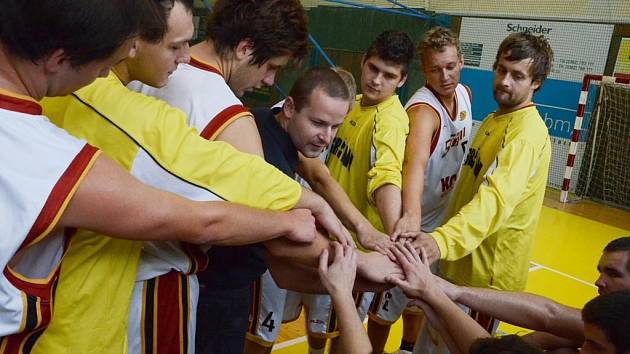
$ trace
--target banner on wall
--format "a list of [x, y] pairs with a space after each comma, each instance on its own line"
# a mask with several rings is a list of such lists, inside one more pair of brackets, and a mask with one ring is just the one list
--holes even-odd
[[621, 41], [616, 63], [614, 73], [630, 74], [630, 38], [622, 38]]
[[459, 37], [461, 42], [465, 65], [461, 78], [462, 83], [469, 85], [473, 93], [473, 117], [480, 121], [489, 113], [496, 109], [496, 104], [492, 96], [493, 66], [498, 48], [502, 40], [511, 33], [528, 32], [538, 35], [544, 35], [548, 40], [554, 52], [554, 60], [551, 73], [538, 93], [534, 95], [534, 100], [553, 137], [570, 138], [573, 128], [582, 79], [585, 73], [603, 73], [605, 66], [614, 25], [582, 23], [544, 21], [517, 19], [496, 19], [463, 17]]

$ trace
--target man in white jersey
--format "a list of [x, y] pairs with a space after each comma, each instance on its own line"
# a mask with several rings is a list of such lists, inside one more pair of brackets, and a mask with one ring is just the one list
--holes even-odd
[[[212, 140], [223, 140], [246, 152], [262, 154], [259, 150], [260, 140], [251, 116], [237, 98], [250, 88], [272, 84], [276, 71], [292, 58], [299, 59], [305, 54], [306, 40], [305, 13], [299, 2], [291, 0], [260, 1], [255, 4], [249, 1], [220, 1], [215, 4], [206, 32], [206, 40], [193, 47], [190, 64], [184, 64], [174, 73], [165, 87], [156, 89], [149, 86], [132, 83], [132, 88], [165, 100], [187, 113], [189, 124], [198, 129], [203, 137]], [[179, 261], [174, 258], [172, 248], [145, 246], [139, 269], [139, 280], [148, 280], [165, 273], [168, 265]], [[243, 303], [242, 308], [246, 309], [249, 301], [249, 283], [237, 287], [233, 284], [218, 287], [202, 283], [200, 294], [205, 307], [214, 307], [213, 303], [218, 297], [231, 298], [235, 304], [239, 298]], [[237, 350], [225, 344], [229, 327], [223, 326], [225, 333], [217, 333], [196, 337], [202, 342], [199, 350]], [[242, 261], [228, 250], [214, 248], [209, 251], [210, 261], [237, 263]], [[365, 219], [345, 218], [351, 220], [349, 227], [355, 227], [362, 222], [369, 226]], [[299, 251], [303, 258], [311, 262], [316, 261], [312, 253]], [[217, 319], [199, 315], [199, 320], [208, 321]], [[224, 341], [222, 345], [213, 345], [213, 338]], [[375, 229], [366, 227], [365, 234], [376, 233]], [[283, 23], [282, 18], [295, 18], [294, 22]], [[186, 267], [178, 267], [180, 273], [187, 273]], [[136, 289], [135, 298], [140, 295], [140, 290]], [[330, 208], [322, 201], [322, 208]], [[275, 245], [264, 245], [268, 248]]]
[[[454, 188], [470, 135], [472, 122], [472, 115], [470, 90], [459, 82], [463, 61], [458, 39], [451, 30], [441, 27], [435, 27], [426, 32], [418, 47], [418, 56], [421, 61], [421, 68], [427, 82], [426, 86], [417, 90], [404, 107], [409, 115], [410, 129], [405, 150], [405, 160], [403, 166], [403, 214], [397, 223], [395, 233], [403, 237], [412, 235], [420, 231], [429, 232], [442, 224], [450, 194]], [[389, 333], [390, 326], [398, 319], [406, 307], [407, 298], [398, 287], [376, 295], [369, 314], [368, 331], [375, 353], [382, 352]], [[417, 335], [419, 315], [413, 307], [406, 310], [403, 316], [404, 322], [401, 353], [411, 352]]]
[[[133, 53], [134, 37], [144, 14], [153, 14], [151, 5], [141, 1], [53, 1], [5, 0], [0, 3], [0, 65], [0, 147], [9, 153], [0, 155], [0, 209], [7, 218], [0, 225], [1, 242], [0, 265], [4, 271], [0, 279], [0, 353], [29, 353], [51, 319], [56, 279], [68, 236], [77, 228], [85, 228], [129, 239], [179, 240], [201, 244], [222, 240], [237, 244], [245, 242], [252, 236], [240, 226], [251, 217], [276, 218], [284, 214], [255, 210], [227, 203], [197, 203], [144, 186], [83, 140], [76, 139], [54, 126], [44, 117], [38, 101], [45, 96], [65, 95], [106, 74], [112, 66]], [[314, 236], [312, 230], [297, 238], [307, 240]], [[291, 223], [286, 217], [285, 226]]]

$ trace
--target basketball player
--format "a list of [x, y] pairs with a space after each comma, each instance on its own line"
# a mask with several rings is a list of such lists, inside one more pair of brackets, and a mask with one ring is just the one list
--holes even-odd
[[[459, 285], [486, 287], [503, 290], [520, 291], [525, 287], [527, 277], [531, 247], [544, 195], [551, 153], [551, 147], [548, 131], [532, 101], [533, 94], [539, 89], [550, 70], [553, 54], [545, 38], [526, 33], [516, 33], [508, 36], [500, 45], [494, 65], [494, 96], [499, 109], [486, 117], [473, 141], [463, 166], [453, 199], [449, 206], [448, 222], [431, 233], [416, 238], [414, 242], [417, 248], [424, 247], [431, 262], [441, 258], [440, 272], [445, 278]], [[420, 341], [432, 348], [427, 334], [417, 342], [415, 352], [429, 352]], [[488, 329], [496, 328], [497, 320], [480, 316]]]
[[[450, 194], [454, 187], [468, 144], [472, 123], [471, 99], [470, 90], [466, 86], [459, 84], [460, 72], [463, 66], [463, 58], [456, 35], [446, 28], [436, 27], [426, 32], [418, 47], [418, 55], [421, 59], [421, 68], [427, 82], [426, 86], [417, 90], [407, 103], [405, 107], [409, 116], [410, 130], [406, 145], [403, 169], [403, 213], [401, 219], [397, 221], [395, 235], [407, 235], [421, 231], [430, 232], [442, 224]], [[376, 295], [369, 314], [368, 329], [374, 352], [381, 353], [388, 337], [390, 326], [403, 314], [403, 336], [401, 344], [401, 353], [411, 353], [418, 330], [419, 313], [410, 308], [406, 308], [407, 299], [400, 289], [395, 288]]]
[[[111, 66], [133, 53], [134, 37], [143, 14], [152, 17], [151, 5], [138, 1], [6, 1], [1, 2], [0, 21], [0, 62], [3, 69], [0, 75], [0, 131], [0, 144], [7, 153], [0, 156], [0, 178], [3, 188], [0, 201], [6, 219], [1, 224], [3, 243], [0, 261], [4, 273], [0, 279], [0, 311], [1, 315], [0, 350], [4, 353], [29, 353], [51, 319], [56, 279], [69, 236], [77, 228], [82, 227], [130, 239], [177, 240], [202, 244], [210, 242], [246, 242], [251, 236], [241, 228], [237, 232], [234, 227], [251, 217], [273, 218], [285, 227], [291, 224], [289, 215], [255, 210], [231, 204], [197, 203], [147, 187], [132, 178], [95, 148], [52, 125], [43, 115], [39, 100], [45, 96], [64, 95], [106, 74]], [[296, 229], [288, 233], [303, 241], [311, 239], [314, 234]], [[271, 222], [266, 226], [281, 234], [286, 233]], [[304, 225], [311, 223], [313, 218], [306, 216]]]
[[[355, 105], [339, 129], [331, 147], [327, 162], [331, 174], [339, 183], [353, 203], [372, 224], [375, 228], [387, 234], [392, 234], [396, 223], [401, 214], [401, 201], [402, 165], [406, 138], [409, 127], [408, 117], [394, 91], [405, 83], [409, 66], [413, 55], [413, 45], [407, 34], [395, 31], [387, 31], [380, 34], [373, 42], [363, 58], [360, 84], [362, 95], [357, 96]], [[311, 352], [323, 352], [325, 341], [312, 341]], [[331, 328], [327, 328], [319, 336], [331, 336]], [[309, 310], [327, 313], [327, 306]], [[368, 303], [371, 294], [359, 295]], [[331, 351], [336, 352], [336, 341], [333, 341]]]

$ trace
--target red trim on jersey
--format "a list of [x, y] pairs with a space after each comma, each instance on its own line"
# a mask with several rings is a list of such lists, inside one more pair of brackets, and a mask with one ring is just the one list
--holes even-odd
[[0, 108], [13, 111], [18, 112], [34, 115], [42, 115], [42, 108], [40, 104], [36, 102], [25, 99], [4, 94], [0, 94]]
[[213, 66], [203, 62], [193, 57], [191, 57], [189, 62], [189, 66], [190, 65], [199, 69], [217, 74], [221, 76], [223, 76], [219, 69]]
[[155, 354], [183, 354], [187, 353], [188, 340], [187, 336], [188, 330], [189, 315], [186, 305], [181, 302], [188, 302], [187, 283], [183, 281], [186, 276], [176, 271], [172, 271], [164, 275], [158, 277], [155, 291], [157, 292], [156, 299], [157, 303], [154, 321], [156, 325], [156, 335], [154, 339], [155, 346], [153, 349]]
[[438, 122], [438, 126], [437, 130], [433, 133], [431, 140], [430, 155], [428, 156], [431, 156], [435, 149], [438, 141], [441, 130], [441, 125], [442, 125], [439, 112], [438, 112], [436, 108], [431, 105], [430, 103], [424, 102], [416, 102], [408, 107], [406, 110], [408, 112], [413, 108], [423, 105], [428, 107], [432, 109], [436, 115], [436, 118]]
[[472, 92], [469, 86], [465, 85], [462, 86], [467, 90], [465, 91], [467, 91], [470, 103], [472, 104]]
[[190, 258], [191, 264], [189, 269], [186, 274], [195, 274], [201, 272], [205, 270], [209, 262], [208, 255], [204, 252], [196, 245], [188, 243], [183, 243], [182, 245], [184, 250]]
[[454, 95], [455, 105], [455, 115], [452, 114], [451, 110], [447, 107], [438, 93], [432, 88], [428, 85], [426, 85], [426, 86], [436, 98], [443, 107], [448, 114], [450, 119], [454, 122], [457, 118], [457, 112], [459, 112], [459, 106], [457, 98], [457, 94], [456, 91]]
[[37, 218], [22, 244], [20, 250], [29, 245], [46, 231], [59, 213], [62, 206], [71, 193], [73, 189], [80, 179], [85, 170], [92, 160], [98, 149], [88, 144], [87, 143], [75, 157], [54, 186]]
[[233, 106], [228, 107], [216, 115], [206, 126], [200, 134], [202, 138], [208, 139], [212, 138], [214, 134], [225, 128], [224, 125], [230, 121], [235, 115], [242, 113], [248, 112], [246, 108], [242, 105], [231, 105]]

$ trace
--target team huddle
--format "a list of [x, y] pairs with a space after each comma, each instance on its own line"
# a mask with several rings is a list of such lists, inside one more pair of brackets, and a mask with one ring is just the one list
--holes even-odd
[[[256, 88], [273, 85], [279, 69], [301, 62], [308, 50], [307, 14], [298, 0], [217, 0], [207, 20], [204, 40], [189, 48], [194, 31], [191, 0], [0, 0], [0, 209], [2, 213], [0, 248], [0, 354], [115, 353], [146, 354], [270, 353], [283, 322], [294, 320], [305, 309], [310, 353], [368, 353], [383, 353], [391, 325], [402, 316], [405, 324], [399, 353], [538, 353], [547, 349], [590, 353], [630, 353], [630, 284], [630, 236], [609, 243], [598, 265], [600, 294], [581, 311], [523, 292], [526, 283], [532, 245], [544, 196], [551, 155], [550, 135], [532, 100], [549, 73], [554, 54], [545, 37], [524, 33], [511, 34], [499, 45], [494, 66], [493, 96], [497, 104], [472, 138], [473, 92], [459, 81], [464, 62], [457, 35], [442, 26], [430, 29], [418, 40], [417, 53], [426, 82], [403, 106], [396, 92], [407, 80], [416, 45], [407, 33], [391, 30], [378, 35], [363, 55], [359, 79], [342, 68], [311, 68], [302, 72], [283, 101], [271, 107], [245, 108], [240, 97]], [[529, 335], [492, 338], [500, 320], [534, 330]], [[367, 333], [361, 322], [368, 317]]]

